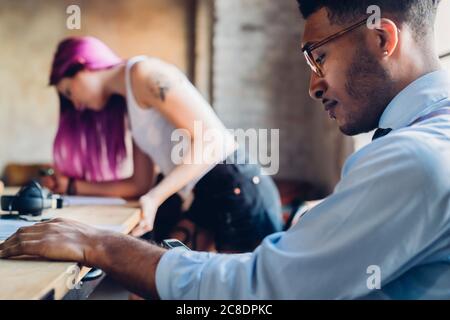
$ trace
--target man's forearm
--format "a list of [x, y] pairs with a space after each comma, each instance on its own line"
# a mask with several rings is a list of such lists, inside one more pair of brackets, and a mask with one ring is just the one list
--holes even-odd
[[159, 298], [156, 288], [156, 269], [160, 259], [166, 250], [157, 246], [129, 236], [124, 236], [116, 233], [104, 232], [96, 242], [96, 247], [86, 253], [87, 264], [92, 266], [99, 267], [130, 290], [135, 293], [147, 298]]

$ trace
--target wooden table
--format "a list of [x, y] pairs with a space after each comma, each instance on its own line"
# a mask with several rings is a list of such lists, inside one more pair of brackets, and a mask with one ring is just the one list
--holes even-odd
[[[55, 299], [62, 299], [70, 290], [70, 283], [74, 276], [73, 270], [76, 270], [77, 264], [64, 262], [34, 261], [24, 261], [0, 260], [0, 300], [9, 299], [43, 299], [50, 296]], [[58, 210], [49, 210], [44, 214], [54, 217], [61, 217], [76, 220], [87, 224], [94, 225], [111, 226], [120, 227], [122, 233], [127, 234], [138, 224], [140, 217], [140, 209], [134, 205], [128, 206], [85, 206], [69, 207]], [[86, 267], [82, 267], [78, 277], [78, 282], [90, 269]], [[7, 188], [3, 194], [11, 194], [17, 190]]]

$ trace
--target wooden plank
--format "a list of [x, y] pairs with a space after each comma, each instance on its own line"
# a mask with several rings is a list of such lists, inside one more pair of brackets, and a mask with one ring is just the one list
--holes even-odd
[[[0, 260], [0, 300], [9, 299], [41, 299], [54, 290], [55, 299], [62, 299], [70, 288], [69, 284], [74, 275], [71, 271], [78, 265], [74, 263], [42, 261], [26, 261]], [[127, 206], [81, 206], [77, 207], [70, 207], [59, 210], [50, 210], [46, 212], [46, 216], [67, 218], [79, 221], [90, 225], [99, 226], [119, 226], [122, 228], [121, 232], [127, 234], [137, 225], [140, 219], [140, 209]], [[78, 280], [82, 278], [90, 269], [83, 266], [79, 275]], [[6, 190], [5, 193], [11, 194], [10, 190]]]

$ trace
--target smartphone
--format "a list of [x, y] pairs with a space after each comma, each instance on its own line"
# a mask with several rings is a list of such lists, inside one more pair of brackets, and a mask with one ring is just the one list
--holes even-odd
[[168, 249], [172, 249], [177, 247], [181, 247], [186, 249], [189, 250], [191, 249], [188, 247], [180, 241], [176, 239], [167, 239], [162, 241], [163, 246]]

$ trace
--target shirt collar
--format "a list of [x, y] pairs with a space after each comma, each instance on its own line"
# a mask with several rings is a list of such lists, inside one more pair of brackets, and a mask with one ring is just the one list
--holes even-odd
[[439, 70], [425, 75], [417, 79], [401, 91], [389, 104], [381, 116], [379, 123], [379, 128], [390, 128], [394, 130], [407, 126], [418, 118], [442, 107], [437, 103], [450, 97], [450, 74], [445, 70]]

